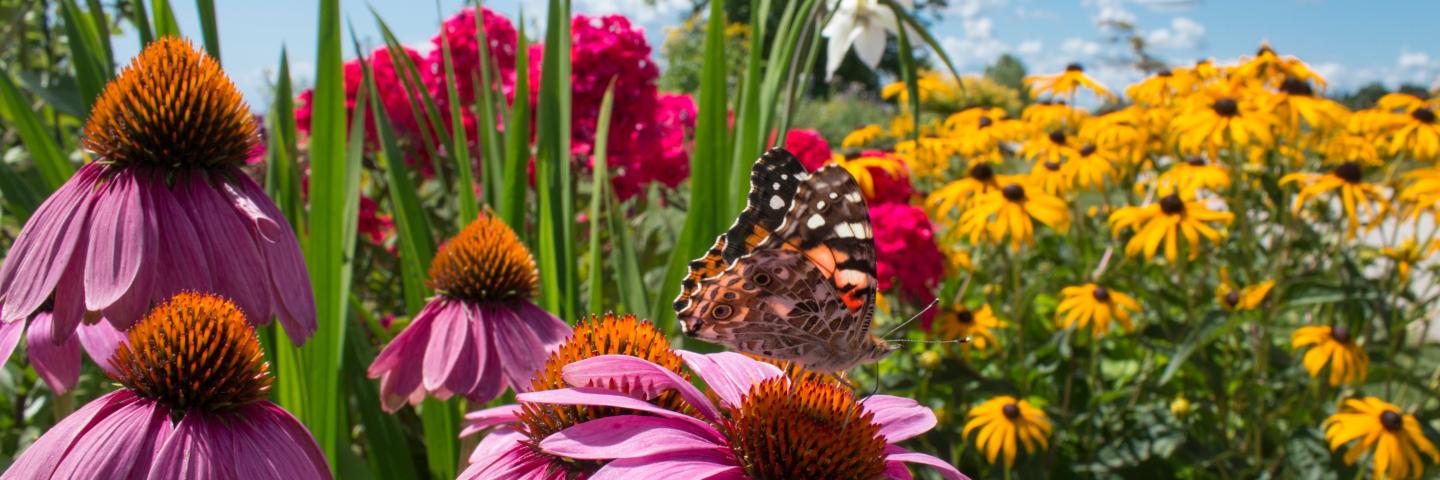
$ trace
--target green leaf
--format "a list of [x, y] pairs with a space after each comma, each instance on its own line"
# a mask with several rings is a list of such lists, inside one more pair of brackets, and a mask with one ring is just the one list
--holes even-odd
[[[528, 81], [515, 82], [515, 98], [506, 125], [505, 158], [499, 205], [501, 219], [520, 232], [525, 224], [525, 210], [529, 184], [528, 163], [531, 155], [530, 142], [530, 111], [529, 106], [530, 90]], [[528, 44], [522, 15], [518, 24], [516, 56], [516, 71], [529, 71]]]
[[152, 31], [150, 19], [146, 9], [144, 0], [125, 0], [131, 7], [131, 16], [130, 20], [137, 30], [140, 43], [141, 50], [155, 39]]
[[[84, 110], [88, 112], [105, 85], [112, 76], [98, 32], [91, 17], [85, 14], [73, 0], [61, 0], [60, 11], [64, 21], [66, 36], [70, 50], [72, 66], [81, 92]], [[103, 41], [108, 45], [108, 38]]]
[[17, 73], [18, 80], [25, 90], [37, 96], [48, 106], [54, 109], [59, 113], [78, 119], [84, 119], [88, 114], [87, 107], [81, 104], [81, 96], [78, 85], [74, 77], [67, 75], [56, 78], [57, 82], [52, 86], [46, 86], [37, 73], [33, 71], [22, 71]]
[[287, 218], [296, 232], [304, 231], [305, 219], [305, 206], [301, 190], [300, 171], [296, 160], [298, 156], [297, 135], [294, 113], [293, 95], [287, 51], [282, 47], [277, 76], [272, 109], [266, 120], [270, 124], [267, 154], [267, 173], [266, 182], [267, 192]]
[[[481, 144], [482, 179], [487, 204], [492, 208], [498, 209], [503, 202], [501, 182], [505, 148], [504, 139], [498, 130], [497, 119], [503, 109], [503, 98], [496, 90], [498, 73], [489, 56], [489, 48], [477, 48], [479, 67], [478, 78], [471, 78], [476, 84], [472, 91], [476, 93], [476, 111], [479, 112], [476, 124], [478, 138]], [[473, 0], [473, 6], [476, 13], [474, 17], [476, 23], [477, 45], [485, 46], [489, 44], [484, 26], [481, 0]], [[523, 10], [516, 20], [520, 32], [517, 36], [518, 42], [525, 42]], [[517, 57], [526, 53], [518, 47], [516, 51]], [[502, 220], [509, 222], [509, 218], [502, 216]]]
[[196, 0], [197, 10], [198, 12], [204, 45], [206, 52], [219, 63], [221, 58], [220, 51], [220, 38], [218, 32], [218, 28], [214, 0]]
[[439, 184], [449, 188], [450, 184], [443, 162], [444, 158], [439, 153], [435, 145], [447, 145], [451, 143], [449, 132], [441, 119], [435, 99], [425, 86], [418, 69], [390, 28], [376, 10], [372, 6], [371, 11], [387, 46], [387, 51], [407, 93], [412, 116], [417, 120], [422, 146], [434, 163], [434, 171]]
[[169, 0], [152, 0], [153, 18], [153, 25], [155, 29], [156, 38], [166, 37], [167, 36], [180, 37], [182, 34], [177, 22], [174, 12], [170, 4]]
[[[366, 459], [371, 474], [378, 478], [414, 478], [421, 469], [416, 465], [403, 426], [397, 418], [383, 411], [376, 383], [365, 376], [365, 367], [377, 354], [360, 329], [347, 329], [348, 340], [346, 349], [347, 379], [357, 404], [368, 455]], [[352, 301], [352, 308], [365, 316], [365, 309], [356, 301]]]
[[23, 225], [33, 213], [38, 206], [45, 198], [45, 194], [36, 188], [44, 183], [33, 170], [22, 171], [16, 171], [6, 162], [0, 161], [0, 197], [5, 213], [16, 217], [16, 223]]
[[424, 435], [428, 464], [432, 474], [436, 478], [447, 479], [456, 477], [456, 471], [459, 464], [459, 449], [458, 440], [460, 417], [458, 410], [462, 400], [458, 398], [443, 401], [427, 396], [420, 405], [420, 413]]
[[62, 153], [54, 138], [49, 135], [36, 112], [18, 89], [8, 74], [0, 73], [0, 113], [14, 128], [40, 176], [44, 180], [45, 196], [61, 186], [74, 173], [74, 168]]
[[576, 269], [571, 249], [574, 245], [573, 180], [570, 173], [571, 97], [570, 80], [570, 3], [566, 0], [551, 0], [548, 10], [547, 30], [537, 111], [537, 133], [536, 188], [539, 206], [537, 243], [540, 257], [541, 299], [548, 310], [561, 318], [574, 318], [578, 309]]
[[[908, 109], [912, 117], [912, 139], [918, 143], [920, 138], [921, 124], [920, 100], [916, 67], [914, 56], [907, 33], [907, 29], [902, 28], [897, 32], [900, 73], [908, 91]], [[894, 3], [888, 4], [897, 17], [904, 14], [902, 7]]]
[[[416, 314], [422, 309], [430, 295], [430, 291], [426, 284], [428, 267], [434, 254], [434, 242], [427, 219], [419, 198], [415, 181], [411, 179], [398, 146], [383, 103], [377, 95], [371, 95], [370, 106], [376, 114], [372, 116], [375, 131], [379, 137], [381, 148], [375, 155], [376, 159], [386, 176], [391, 206], [397, 232], [402, 284], [407, 312], [412, 315]], [[365, 67], [365, 84], [369, 90], [377, 91], [372, 68]]]
[[106, 72], [113, 72], [115, 64], [113, 50], [110, 40], [112, 33], [109, 28], [109, 19], [100, 0], [85, 0], [92, 19], [92, 23], [96, 32], [96, 38], [99, 42], [100, 51], [103, 55], [103, 66], [106, 67]]
[[442, 54], [447, 96], [454, 101], [447, 102], [451, 123], [452, 140], [447, 153], [455, 160], [458, 175], [456, 188], [459, 200], [458, 228], [462, 229], [479, 216], [479, 206], [475, 191], [475, 184], [473, 178], [472, 161], [467, 142], [457, 87], [457, 78], [455, 74], [448, 36], [442, 35]]
[[601, 221], [602, 209], [608, 198], [609, 177], [608, 172], [608, 134], [612, 115], [614, 86], [616, 79], [612, 77], [603, 96], [596, 123], [596, 137], [593, 154], [592, 187], [590, 206], [590, 232], [589, 245], [590, 249], [589, 288], [590, 295], [588, 311], [593, 314], [604, 311], [603, 300], [604, 296], [603, 269], [601, 245]]
[[961, 76], [940, 42], [912, 15], [894, 0], [881, 0], [895, 11], [897, 17], [903, 25], [909, 27], [922, 38], [931, 51], [937, 54], [960, 86], [963, 95], [965, 86], [960, 82]]

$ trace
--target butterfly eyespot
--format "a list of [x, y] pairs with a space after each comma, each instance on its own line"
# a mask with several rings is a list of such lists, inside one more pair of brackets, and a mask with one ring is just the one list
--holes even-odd
[[738, 296], [735, 292], [727, 292], [723, 294], [723, 298], [727, 300], [734, 300], [739, 297]]
[[772, 282], [772, 278], [769, 274], [761, 272], [754, 275], [753, 279], [754, 283], [762, 287], [768, 286]]
[[715, 319], [723, 320], [729, 317], [733, 312], [733, 308], [728, 305], [720, 304], [722, 305], [717, 305], [711, 310], [711, 314]]

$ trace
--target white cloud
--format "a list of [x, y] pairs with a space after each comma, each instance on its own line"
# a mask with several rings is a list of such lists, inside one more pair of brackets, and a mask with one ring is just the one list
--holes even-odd
[[1397, 66], [1402, 69], [1410, 69], [1427, 68], [1432, 66], [1432, 61], [1430, 55], [1424, 52], [1412, 52], [1407, 50], [1402, 52], [1397, 60]]
[[1091, 57], [1101, 52], [1102, 46], [1096, 41], [1072, 37], [1065, 40], [1061, 46], [1061, 50], [1067, 55], [1073, 57]]
[[1057, 21], [1061, 19], [1060, 15], [1052, 11], [1048, 10], [1030, 8], [1023, 6], [1019, 6], [1014, 9], [1014, 15], [1018, 18], [1025, 19], [1048, 20]]
[[1040, 40], [1026, 40], [1018, 44], [1015, 49], [1015, 53], [1023, 55], [1033, 55], [1039, 53], [1043, 47], [1043, 42]]
[[1153, 30], [1145, 35], [1146, 44], [1156, 48], [1194, 50], [1198, 49], [1204, 43], [1206, 30], [1203, 25], [1185, 17], [1174, 17], [1170, 26]]
[[580, 0], [577, 12], [593, 15], [620, 14], [628, 17], [633, 24], [647, 24], [657, 20], [671, 21], [679, 13], [693, 7], [689, 0]]
[[1007, 0], [962, 0], [952, 5], [948, 10], [952, 13], [964, 18], [972, 18], [980, 15], [984, 10], [1002, 7], [1007, 3]]

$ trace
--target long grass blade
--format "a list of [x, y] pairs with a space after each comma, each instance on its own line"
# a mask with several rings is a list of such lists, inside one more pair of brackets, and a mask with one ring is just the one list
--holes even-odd
[[[419, 474], [420, 468], [415, 464], [413, 454], [400, 421], [382, 410], [377, 385], [365, 375], [365, 367], [377, 354], [368, 342], [361, 329], [349, 329], [345, 360], [349, 390], [354, 396], [358, 410], [360, 423], [363, 428], [365, 445], [368, 453], [366, 460], [370, 472], [375, 478], [388, 479], [413, 478]], [[359, 303], [352, 300], [352, 308], [363, 315], [369, 316]]]
[[101, 48], [100, 53], [103, 53], [103, 64], [106, 68], [107, 72], [113, 71], [115, 64], [113, 50], [111, 43], [111, 32], [109, 26], [109, 20], [105, 12], [104, 7], [100, 0], [86, 0], [87, 7], [91, 16], [91, 21], [96, 32], [96, 37]]
[[152, 0], [153, 19], [152, 23], [155, 30], [155, 34], [157, 38], [161, 37], [172, 36], [178, 37], [183, 35], [182, 34], [169, 0]]
[[[384, 105], [377, 95], [371, 95], [370, 107], [376, 114], [371, 116], [381, 147], [374, 155], [384, 173], [388, 184], [389, 198], [397, 232], [403, 293], [407, 312], [413, 315], [420, 312], [431, 292], [426, 285], [428, 267], [434, 254], [434, 243], [426, 216], [417, 193], [418, 188], [406, 168]], [[373, 70], [367, 67], [365, 71], [365, 83], [370, 91], [376, 91]]]
[[[922, 126], [921, 121], [920, 101], [916, 63], [906, 28], [901, 28], [897, 36], [898, 40], [899, 68], [902, 79], [906, 86], [908, 102], [907, 108], [911, 116], [912, 124], [912, 138], [918, 143]], [[897, 17], [903, 14], [902, 9], [898, 4], [890, 3], [890, 7]]]
[[912, 33], [919, 35], [926, 45], [937, 54], [957, 81], [962, 94], [965, 94], [963, 82], [959, 81], [962, 77], [942, 45], [927, 28], [923, 25], [901, 5], [893, 0], [880, 0], [895, 11], [898, 18], [904, 26], [908, 26]]
[[438, 400], [432, 397], [426, 397], [420, 407], [420, 416], [426, 444], [426, 452], [428, 465], [434, 478], [448, 479], [456, 477], [456, 471], [459, 464], [459, 448], [458, 439], [460, 418], [459, 411], [460, 399], [456, 398], [446, 401]]
[[[479, 112], [476, 124], [477, 136], [481, 144], [482, 182], [484, 187], [486, 205], [499, 210], [502, 197], [502, 168], [505, 150], [504, 137], [499, 131], [497, 122], [504, 104], [503, 97], [497, 90], [499, 72], [489, 56], [489, 48], [477, 48], [479, 65], [478, 78], [471, 78], [476, 84], [472, 91], [476, 93], [476, 111]], [[476, 45], [485, 46], [489, 45], [482, 14], [483, 7], [480, 0], [474, 0], [472, 4], [475, 11], [474, 19], [476, 23], [477, 41]], [[524, 18], [522, 12], [517, 22], [521, 33], [516, 36], [523, 41]], [[517, 49], [517, 55], [524, 54], [522, 50]]]
[[[530, 118], [529, 99], [531, 94], [528, 81], [521, 82], [517, 81], [515, 85], [515, 100], [506, 121], [505, 160], [502, 173], [503, 177], [499, 201], [500, 217], [524, 236], [525, 210], [528, 191], [528, 163], [531, 157], [530, 140]], [[516, 57], [516, 72], [529, 70], [528, 43], [524, 34], [525, 29], [523, 20], [518, 25]]]
[[269, 144], [267, 150], [267, 173], [266, 180], [267, 192], [290, 221], [295, 231], [304, 231], [305, 219], [305, 207], [301, 191], [299, 166], [296, 161], [298, 156], [297, 131], [294, 114], [293, 91], [287, 50], [282, 48], [275, 87], [273, 107], [267, 119], [269, 126]]
[[151, 26], [151, 22], [145, 6], [145, 0], [125, 0], [130, 6], [131, 15], [129, 19], [135, 27], [137, 31], [141, 50], [154, 40], [154, 34]]
[[205, 50], [212, 57], [219, 63], [221, 59], [220, 40], [216, 15], [214, 0], [196, 0], [196, 3]]
[[603, 96], [596, 124], [596, 137], [593, 154], [592, 183], [589, 218], [590, 229], [589, 236], [589, 295], [588, 312], [592, 314], [602, 312], [604, 296], [603, 267], [601, 245], [602, 223], [601, 216], [606, 213], [603, 208], [608, 198], [609, 177], [608, 172], [608, 135], [612, 113], [615, 78], [612, 78]]
[[45, 195], [61, 186], [74, 173], [74, 168], [63, 154], [55, 139], [48, 134], [39, 117], [8, 74], [0, 72], [0, 113], [12, 125], [29, 155], [46, 188]]
[[450, 145], [451, 141], [448, 127], [442, 120], [436, 100], [424, 83], [420, 72], [390, 28], [376, 10], [372, 6], [371, 11], [387, 47], [387, 51], [406, 91], [412, 115], [420, 129], [421, 143], [427, 154], [434, 163], [434, 170], [439, 184], [448, 188], [450, 185], [442, 157], [435, 145]]
[[66, 36], [70, 46], [71, 62], [82, 97], [84, 110], [88, 112], [110, 76], [100, 39], [91, 17], [85, 14], [73, 0], [61, 0], [59, 10], [64, 21]]
[[569, 170], [570, 132], [570, 63], [569, 1], [551, 0], [548, 10], [547, 31], [537, 114], [537, 133], [536, 188], [539, 199], [538, 234], [536, 241], [539, 247], [542, 300], [549, 311], [563, 318], [573, 318], [578, 305], [575, 293], [579, 284], [574, 279], [574, 257], [569, 250], [573, 245], [573, 185]]
[[468, 146], [458, 93], [458, 83], [454, 68], [448, 36], [442, 35], [442, 47], [443, 67], [447, 94], [451, 101], [447, 102], [449, 112], [451, 137], [448, 152], [455, 162], [457, 174], [457, 189], [459, 215], [457, 219], [458, 229], [462, 229], [479, 215], [479, 205], [475, 190], [472, 159]]

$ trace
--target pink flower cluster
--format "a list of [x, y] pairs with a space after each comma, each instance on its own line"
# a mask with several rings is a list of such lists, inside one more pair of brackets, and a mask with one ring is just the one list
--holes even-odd
[[[786, 132], [784, 147], [797, 157], [807, 171], [814, 172], [832, 160], [833, 154], [828, 142], [818, 131], [811, 129], [791, 129]], [[774, 133], [771, 137], [771, 143], [774, 144]]]
[[902, 292], [915, 300], [927, 302], [935, 298], [933, 292], [944, 272], [945, 259], [939, 250], [935, 240], [933, 226], [923, 210], [907, 203], [883, 203], [869, 207], [877, 253], [877, 276], [882, 290], [887, 290], [898, 284]]

